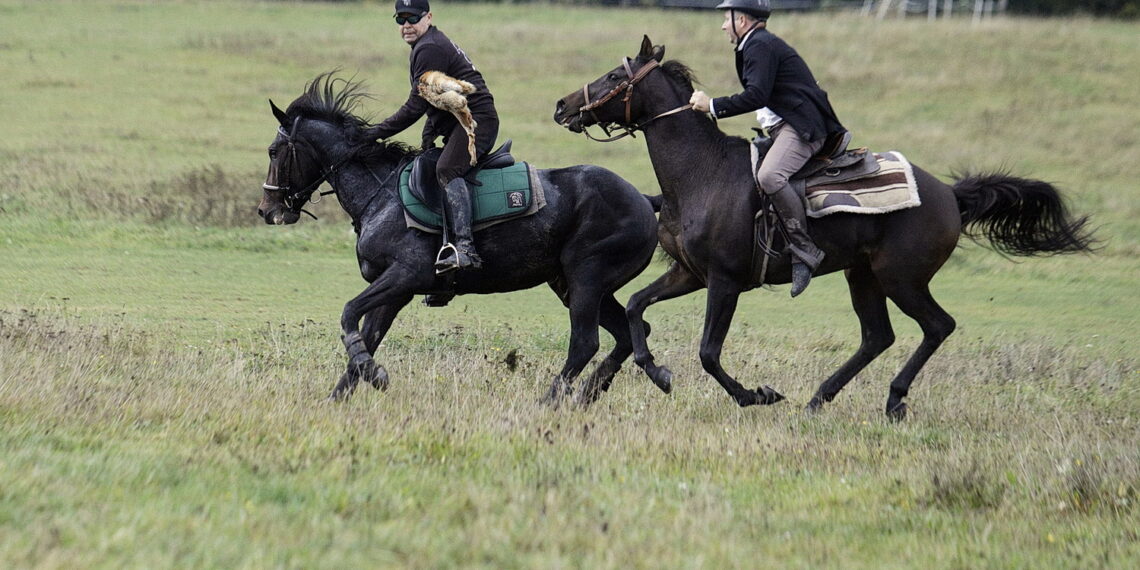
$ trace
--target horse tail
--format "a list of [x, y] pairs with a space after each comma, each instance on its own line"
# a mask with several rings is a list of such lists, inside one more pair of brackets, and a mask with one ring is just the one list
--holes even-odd
[[655, 213], [660, 213], [663, 201], [663, 195], [646, 195], [642, 194], [650, 204], [652, 208]]
[[962, 233], [976, 241], [985, 237], [996, 251], [1012, 255], [1029, 256], [1093, 251], [1096, 241], [1088, 224], [1088, 216], [1072, 217], [1063, 198], [1055, 187], [1046, 182], [1015, 177], [1002, 173], [991, 173], [964, 176], [956, 179], [953, 189], [962, 217]]

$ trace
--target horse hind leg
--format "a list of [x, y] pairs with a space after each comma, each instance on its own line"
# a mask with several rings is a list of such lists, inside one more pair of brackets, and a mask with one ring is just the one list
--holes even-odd
[[[622, 365], [633, 352], [629, 323], [622, 306], [611, 293], [602, 299], [600, 310], [600, 325], [614, 337], [615, 346], [583, 383], [578, 395], [578, 404], [585, 407], [595, 402], [603, 392], [608, 390], [616, 373], [620, 371]], [[646, 322], [645, 327], [647, 332], [649, 327]]]
[[885, 411], [888, 418], [898, 421], [906, 418], [907, 406], [904, 401], [916, 376], [929, 359], [956, 327], [956, 321], [941, 308], [931, 295], [927, 283], [916, 286], [902, 287], [887, 290], [888, 297], [906, 314], [918, 323], [923, 333], [923, 338], [919, 346], [896, 376], [891, 383]]
[[558, 289], [563, 286], [559, 280], [550, 284], [569, 309], [571, 325], [570, 343], [564, 367], [554, 379], [546, 395], [542, 398], [542, 402], [557, 407], [569, 392], [573, 381], [598, 351], [599, 343], [600, 306], [602, 295], [582, 288], [575, 290], [573, 286], [561, 291]]
[[859, 319], [861, 330], [861, 343], [855, 354], [850, 357], [843, 365], [821, 384], [807, 406], [808, 411], [818, 411], [827, 402], [831, 402], [846, 385], [871, 362], [894, 343], [895, 339], [884, 294], [880, 285], [867, 264], [862, 264], [849, 269], [846, 273], [852, 305]]

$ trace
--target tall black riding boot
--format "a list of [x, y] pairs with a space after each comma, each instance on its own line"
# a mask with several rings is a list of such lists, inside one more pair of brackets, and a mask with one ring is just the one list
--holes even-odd
[[806, 231], [806, 213], [803, 201], [790, 185], [785, 185], [781, 190], [769, 196], [786, 229], [788, 237], [788, 248], [793, 256], [792, 271], [792, 285], [791, 296], [796, 297], [806, 289], [814, 272], [824, 258], [824, 252], [817, 247]]
[[472, 209], [470, 193], [464, 178], [457, 178], [446, 184], [446, 208], [451, 226], [454, 242], [445, 246], [445, 251], [441, 251], [441, 257], [435, 263], [436, 274], [445, 274], [455, 270], [474, 269], [481, 268], [482, 262], [474, 248], [472, 240]]

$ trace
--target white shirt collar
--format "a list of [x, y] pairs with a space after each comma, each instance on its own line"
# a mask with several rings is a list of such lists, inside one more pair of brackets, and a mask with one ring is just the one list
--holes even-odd
[[736, 47], [736, 51], [741, 51], [743, 47], [750, 37], [755, 33], [758, 28], [754, 28], [748, 32], [738, 43]]

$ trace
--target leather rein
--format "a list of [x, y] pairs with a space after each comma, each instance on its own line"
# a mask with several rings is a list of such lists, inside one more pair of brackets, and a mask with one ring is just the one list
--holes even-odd
[[[588, 83], [582, 87], [583, 98], [586, 103], [579, 110], [579, 116], [588, 112], [594, 119], [596, 124], [600, 126], [608, 138], [602, 139], [592, 137], [584, 126], [582, 130], [583, 134], [591, 140], [598, 142], [612, 142], [628, 136], [636, 137], [635, 132], [658, 119], [692, 109], [691, 103], [684, 105], [657, 115], [642, 123], [633, 123], [631, 115], [631, 103], [634, 87], [650, 73], [659, 67], [659, 62], [653, 58], [635, 73], [631, 69], [629, 57], [625, 57], [622, 62], [627, 78], [613, 88], [599, 99], [591, 102]], [[617, 96], [624, 91], [625, 117], [624, 124], [600, 121], [593, 111]], [[616, 125], [625, 131], [615, 136], [611, 136], [611, 126]]]

